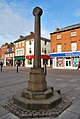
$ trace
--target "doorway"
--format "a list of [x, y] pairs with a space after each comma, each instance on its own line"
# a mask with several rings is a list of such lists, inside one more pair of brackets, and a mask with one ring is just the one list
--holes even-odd
[[71, 67], [71, 59], [70, 58], [66, 58], [65, 66], [68, 68]]

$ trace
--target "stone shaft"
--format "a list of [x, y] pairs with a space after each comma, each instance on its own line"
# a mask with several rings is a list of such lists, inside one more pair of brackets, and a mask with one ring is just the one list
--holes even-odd
[[34, 66], [32, 67], [39, 68], [41, 67], [41, 31], [40, 27], [41, 29], [40, 22], [40, 17], [42, 14], [42, 9], [38, 7], [37, 7], [33, 10], [33, 14], [35, 17], [35, 25], [34, 29], [35, 35], [34, 48]]

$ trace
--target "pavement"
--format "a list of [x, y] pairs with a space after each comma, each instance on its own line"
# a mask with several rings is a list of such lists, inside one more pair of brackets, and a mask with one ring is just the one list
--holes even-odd
[[[60, 90], [62, 95], [63, 93], [72, 103], [73, 104], [69, 107], [57, 117], [55, 118], [52, 117], [40, 118], [39, 119], [80, 119], [80, 70], [76, 71], [78, 70], [63, 70], [59, 69], [61, 70], [56, 69], [54, 70], [49, 68], [48, 71], [48, 76], [47, 74], [46, 78], [48, 85], [53, 86], [55, 90], [61, 89]], [[16, 69], [16, 67], [3, 67], [3, 71], [1, 72], [0, 73], [0, 119], [19, 119], [19, 118], [11, 113], [7, 110], [3, 108], [3, 104], [4, 105], [6, 101], [19, 91], [26, 87], [27, 87], [27, 83], [29, 76], [30, 69], [28, 68], [19, 68], [19, 72], [17, 74]], [[37, 119], [39, 118], [35, 118]]]

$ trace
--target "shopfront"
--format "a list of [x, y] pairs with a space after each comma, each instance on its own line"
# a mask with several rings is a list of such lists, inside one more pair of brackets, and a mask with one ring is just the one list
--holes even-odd
[[[33, 67], [34, 61], [34, 55], [26, 55], [25, 58], [25, 66], [28, 67]], [[41, 67], [44, 67], [45, 61], [46, 63], [46, 64], [49, 68], [50, 66], [50, 56], [46, 55], [41, 55]]]
[[14, 56], [14, 63], [16, 67], [18, 61], [18, 65], [21, 66], [25, 66], [25, 56]]
[[6, 57], [6, 66], [13, 66], [13, 57]]
[[78, 62], [80, 58], [80, 51], [75, 51], [77, 52], [66, 52], [56, 53], [52, 53], [50, 54], [50, 58], [52, 58], [53, 62], [52, 63], [52, 67], [55, 68], [65, 68], [76, 69], [78, 66]]

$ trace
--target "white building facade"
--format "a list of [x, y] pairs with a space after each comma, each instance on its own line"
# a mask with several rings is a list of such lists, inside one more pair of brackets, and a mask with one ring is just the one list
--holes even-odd
[[[50, 40], [45, 38], [41, 38], [41, 67], [44, 67], [44, 63], [46, 62], [47, 66], [50, 67]], [[25, 66], [28, 67], [33, 67], [34, 59], [34, 38], [32, 39], [26, 40], [26, 51], [25, 62]]]

